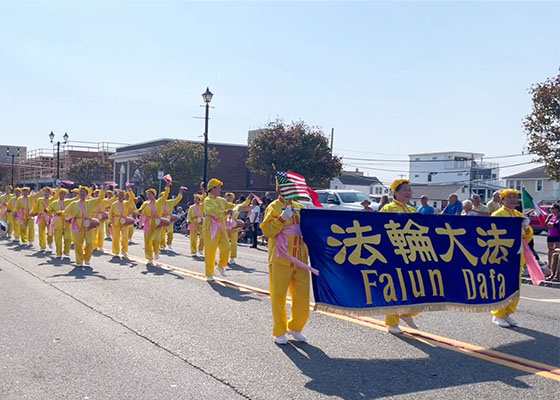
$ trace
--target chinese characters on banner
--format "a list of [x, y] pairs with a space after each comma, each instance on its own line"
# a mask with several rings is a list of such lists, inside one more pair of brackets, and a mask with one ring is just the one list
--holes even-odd
[[483, 312], [503, 307], [519, 295], [520, 277], [521, 218], [480, 217], [360, 212], [317, 210], [302, 210], [301, 226], [305, 243], [309, 250], [311, 265], [320, 271], [320, 276], [313, 276], [313, 290], [318, 309], [334, 309], [350, 314], [360, 315], [446, 310]]

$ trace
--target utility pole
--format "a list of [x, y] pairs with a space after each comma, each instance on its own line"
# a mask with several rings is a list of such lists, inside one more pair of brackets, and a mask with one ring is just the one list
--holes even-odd
[[331, 131], [331, 138], [330, 143], [331, 153], [331, 157], [333, 154], [334, 138], [334, 128], [332, 128]]
[[472, 195], [473, 176], [473, 168], [474, 158], [474, 154], [471, 154], [470, 164], [469, 173], [469, 193], [468, 195], [470, 199]]

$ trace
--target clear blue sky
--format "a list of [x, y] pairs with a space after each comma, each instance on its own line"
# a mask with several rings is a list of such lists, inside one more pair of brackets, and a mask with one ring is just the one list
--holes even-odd
[[[30, 148], [49, 147], [48, 134], [53, 129], [59, 138], [66, 130], [73, 140], [135, 143], [165, 137], [196, 139], [203, 133], [204, 121], [193, 117], [203, 115], [201, 94], [208, 85], [215, 95], [211, 109], [210, 141], [245, 143], [248, 130], [260, 127], [278, 116], [288, 121], [301, 119], [328, 132], [335, 127], [335, 153], [346, 156], [405, 158], [408, 153], [457, 150], [497, 155], [521, 153], [526, 141], [521, 126], [522, 117], [530, 112], [531, 100], [527, 90], [530, 85], [557, 74], [560, 63], [560, 42], [558, 38], [559, 2], [264, 2], [101, 2], [1, 2], [0, 20], [0, 102], [1, 144], [25, 145]], [[370, 169], [366, 172], [388, 181], [397, 174]], [[524, 161], [527, 157], [503, 160], [503, 165]], [[406, 169], [406, 164], [388, 167]], [[502, 176], [518, 170], [509, 169]]]

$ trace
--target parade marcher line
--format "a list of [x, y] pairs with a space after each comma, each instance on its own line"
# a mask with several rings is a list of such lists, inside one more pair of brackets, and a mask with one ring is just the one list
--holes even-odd
[[[560, 382], [560, 368], [531, 360], [526, 359], [467, 343], [410, 328], [403, 328], [406, 336], [418, 341], [480, 359]], [[331, 312], [314, 310], [314, 303], [310, 304], [310, 309], [317, 313], [381, 331], [386, 332], [387, 328], [384, 322], [373, 318], [347, 316]], [[221, 278], [216, 278], [214, 284], [226, 285], [238, 289], [239, 291], [252, 293], [270, 297], [270, 291]], [[194, 271], [164, 263], [158, 262], [154, 266], [166, 270], [171, 270], [202, 281], [206, 281], [205, 275]], [[145, 258], [129, 255], [130, 259], [142, 263], [147, 262]], [[541, 301], [545, 300], [559, 301], [554, 299], [536, 299], [521, 297], [525, 299]]]

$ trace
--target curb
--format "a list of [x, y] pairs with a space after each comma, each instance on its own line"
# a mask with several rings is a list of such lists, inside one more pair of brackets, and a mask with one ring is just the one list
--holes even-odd
[[[543, 281], [537, 286], [544, 287], [548, 287], [553, 288], [560, 289], [560, 282], [553, 282], [547, 281]], [[526, 277], [522, 277], [521, 282], [522, 280], [522, 284], [524, 284], [533, 285], [532, 281], [530, 278]]]

